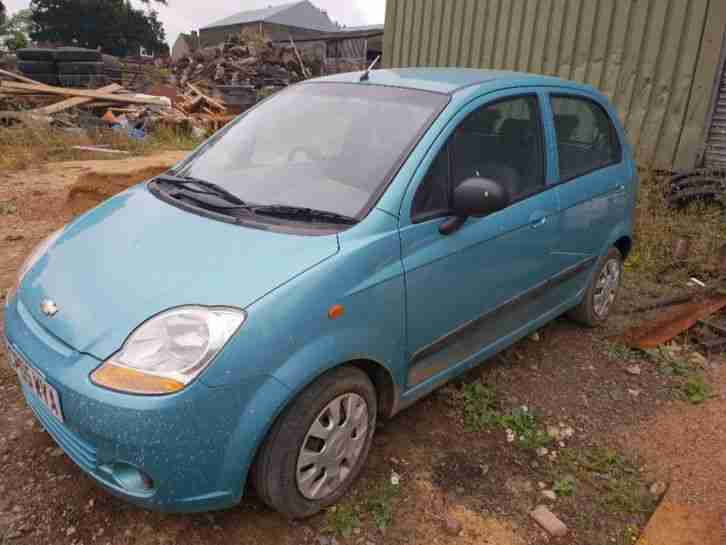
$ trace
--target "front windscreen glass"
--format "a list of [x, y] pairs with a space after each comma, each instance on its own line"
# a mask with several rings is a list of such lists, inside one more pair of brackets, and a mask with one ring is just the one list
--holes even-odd
[[176, 169], [174, 174], [215, 183], [250, 205], [270, 206], [275, 205], [317, 209], [353, 217], [359, 215], [388, 179], [406, 151], [413, 145], [421, 131], [428, 126], [449, 100], [445, 95], [415, 90], [362, 84], [310, 83], [291, 87], [250, 111], [224, 130], [221, 137], [212, 139]]

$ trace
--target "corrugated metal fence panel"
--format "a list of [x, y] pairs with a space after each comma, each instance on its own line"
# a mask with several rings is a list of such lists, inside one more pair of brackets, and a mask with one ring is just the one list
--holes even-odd
[[709, 130], [705, 155], [705, 163], [708, 168], [722, 169], [726, 168], [726, 63], [723, 55], [726, 55], [726, 41], [725, 39], [721, 64], [722, 70], [719, 78], [718, 87], [718, 91], [715, 98], [715, 102]]
[[718, 59], [713, 59], [714, 40], [720, 46], [726, 23], [726, 0], [388, 0], [384, 57], [388, 66], [463, 66], [536, 72], [588, 83], [602, 90], [616, 105], [641, 164], [665, 169], [693, 167], [702, 151], [706, 130], [705, 126]]

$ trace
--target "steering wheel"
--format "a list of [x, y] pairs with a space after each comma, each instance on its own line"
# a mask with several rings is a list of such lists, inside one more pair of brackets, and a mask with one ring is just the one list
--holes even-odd
[[297, 146], [290, 151], [288, 155], [288, 162], [293, 162], [293, 161], [298, 153], [304, 153], [309, 158], [315, 161], [321, 161], [323, 158], [321, 154], [315, 149], [309, 148], [305, 146]]

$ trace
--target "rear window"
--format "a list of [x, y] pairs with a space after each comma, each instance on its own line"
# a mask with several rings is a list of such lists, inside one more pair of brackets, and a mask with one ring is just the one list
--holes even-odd
[[593, 101], [583, 97], [565, 96], [553, 96], [551, 100], [558, 146], [560, 179], [564, 181], [578, 177], [613, 164], [620, 163], [622, 159], [622, 152], [617, 133], [609, 116], [602, 106]]

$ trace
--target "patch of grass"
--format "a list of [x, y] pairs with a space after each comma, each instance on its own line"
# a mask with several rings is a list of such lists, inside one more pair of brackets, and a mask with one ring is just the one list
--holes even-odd
[[366, 503], [368, 511], [372, 517], [376, 527], [383, 531], [390, 526], [393, 521], [394, 510], [393, 505], [394, 498], [398, 495], [399, 487], [393, 484], [390, 480], [386, 480], [383, 484], [379, 486], [373, 495], [368, 499]]
[[612, 448], [567, 448], [562, 450], [555, 465], [551, 470], [557, 474], [567, 473], [573, 475], [577, 481], [590, 490], [588, 495], [601, 505], [606, 511], [630, 516], [651, 514], [655, 506], [655, 500], [648, 491], [646, 483], [635, 464], [613, 449]]
[[559, 497], [568, 497], [573, 495], [575, 490], [575, 478], [571, 476], [567, 476], [554, 482], [552, 489]]
[[495, 389], [480, 382], [476, 381], [465, 385], [463, 389], [464, 409], [464, 420], [466, 431], [479, 431], [493, 425], [497, 424], [500, 415], [498, 409]]
[[511, 442], [524, 449], [535, 450], [551, 443], [552, 439], [547, 433], [538, 416], [535, 412], [526, 407], [516, 407], [507, 412], [502, 412], [499, 407], [496, 392], [493, 388], [477, 381], [465, 385], [463, 389], [464, 411], [464, 419], [465, 429], [470, 432], [479, 431], [492, 426], [496, 426], [506, 430]]
[[514, 441], [519, 447], [530, 450], [534, 450], [551, 444], [552, 439], [547, 433], [540, 421], [539, 417], [532, 411], [525, 407], [516, 407], [506, 414], [501, 415], [498, 420], [500, 425], [507, 430], [511, 430], [514, 435]]
[[668, 177], [654, 172], [641, 172], [641, 181], [638, 208], [636, 213], [634, 246], [625, 266], [627, 271], [654, 277], [667, 265], [673, 262], [673, 244], [677, 238], [687, 238], [691, 241], [688, 259], [689, 270], [707, 269], [715, 251], [726, 242], [726, 208], [715, 205], [696, 202], [682, 209], [671, 208], [667, 205]]
[[659, 367], [659, 371], [663, 374], [677, 378], [675, 389], [676, 396], [693, 404], [699, 404], [705, 402], [711, 395], [711, 388], [706, 382], [702, 373], [702, 367], [694, 357], [695, 353], [689, 353], [682, 348], [674, 350], [673, 346], [663, 346], [656, 349], [646, 351], [648, 355]]
[[632, 545], [636, 543], [640, 535], [640, 530], [636, 527], [631, 525], [627, 525], [617, 536], [614, 541], [615, 545]]
[[0, 215], [13, 215], [17, 213], [17, 207], [15, 203], [11, 201], [4, 201], [0, 203]]
[[681, 377], [690, 375], [694, 370], [692, 365], [685, 353], [682, 349], [676, 349], [671, 346], [666, 345], [653, 349], [645, 350], [648, 356], [658, 367], [659, 372], [667, 376], [677, 376]]
[[687, 380], [681, 386], [682, 395], [692, 404], [700, 404], [706, 401], [711, 395], [711, 389], [701, 374], [694, 374], [687, 378]]
[[162, 128], [155, 130], [145, 140], [134, 140], [119, 132], [108, 130], [85, 132], [70, 132], [56, 129], [0, 128], [0, 171], [16, 170], [48, 162], [89, 159], [121, 159], [124, 155], [97, 153], [73, 149], [76, 146], [105, 145], [114, 150], [128, 151], [131, 156], [148, 154], [166, 150], [192, 150], [203, 140], [194, 137], [188, 132]]
[[361, 523], [358, 512], [354, 506], [347, 504], [339, 504], [327, 510], [325, 520], [326, 518], [325, 530], [346, 538], [351, 536], [355, 528], [360, 527]]
[[609, 360], [620, 362], [625, 361], [630, 361], [638, 358], [638, 353], [627, 346], [620, 343], [606, 340], [604, 343], [605, 353]]

